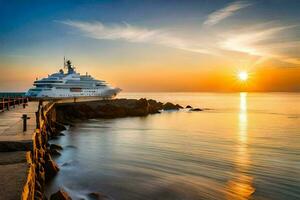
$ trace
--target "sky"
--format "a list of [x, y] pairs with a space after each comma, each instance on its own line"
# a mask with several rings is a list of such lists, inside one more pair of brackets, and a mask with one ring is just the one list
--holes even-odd
[[[55, 72], [62, 68], [64, 56], [72, 61], [78, 72], [83, 74], [87, 72], [98, 79], [105, 80], [112, 85], [119, 87], [128, 92], [236, 92], [243, 91], [266, 92], [283, 92], [287, 91], [300, 92], [300, 0], [269, 0], [237, 1], [215, 0], [180, 1], [171, 0], [165, 1], [151, 0], [147, 1], [137, 0], [118, 1], [82, 0], [41, 0], [37, 1], [29, 0], [0, 0], [0, 91], [25, 91], [31, 87], [34, 80]], [[237, 75], [241, 71], [247, 71], [250, 78], [246, 81], [238, 80]]]

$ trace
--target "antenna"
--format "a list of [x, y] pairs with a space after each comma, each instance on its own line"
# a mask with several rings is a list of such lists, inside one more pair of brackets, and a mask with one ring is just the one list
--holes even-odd
[[65, 55], [64, 58], [64, 63], [63, 67], [65, 68], [66, 63], [65, 60]]

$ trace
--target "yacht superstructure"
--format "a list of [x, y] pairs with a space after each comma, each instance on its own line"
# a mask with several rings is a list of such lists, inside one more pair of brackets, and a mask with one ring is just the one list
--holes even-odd
[[67, 68], [67, 74], [61, 69], [56, 73], [50, 75], [49, 74], [47, 78], [43, 78], [34, 82], [34, 87], [27, 91], [26, 96], [33, 98], [50, 98], [48, 99], [55, 98], [60, 99], [64, 98], [87, 97], [97, 97], [105, 99], [109, 99], [115, 97], [122, 89], [112, 87], [107, 85], [105, 81], [99, 80], [94, 79], [91, 75], [81, 75], [75, 71], [75, 67], [72, 64], [70, 60], [64, 61], [64, 67]]

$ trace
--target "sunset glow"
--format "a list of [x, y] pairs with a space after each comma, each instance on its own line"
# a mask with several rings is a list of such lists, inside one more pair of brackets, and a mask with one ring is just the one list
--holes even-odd
[[[267, 4], [259, 3], [255, 1], [232, 1], [222, 0], [217, 3], [205, 3], [205, 1], [192, 1], [188, 3], [180, 1], [173, 4], [163, 1], [155, 3], [141, 1], [121, 2], [114, 4], [95, 1], [88, 3], [52, 3], [48, 8], [46, 4], [32, 4], [19, 2], [15, 4], [8, 1], [0, 8], [1, 14], [0, 22], [1, 26], [0, 37], [1, 46], [0, 53], [0, 70], [5, 76], [0, 76], [0, 90], [17, 91], [26, 91], [37, 77], [42, 77], [59, 70], [62, 66], [63, 57], [71, 59], [80, 73], [89, 72], [99, 79], [104, 79], [108, 82], [123, 89], [123, 91], [135, 91], [199, 92], [204, 91], [225, 92], [240, 92], [241, 88], [237, 86], [236, 81], [240, 83], [247, 83], [247, 91], [300, 91], [300, 63], [299, 52], [300, 48], [299, 25], [300, 15], [298, 10], [300, 2], [296, 1], [287, 3], [271, 1]], [[250, 76], [244, 72], [238, 72], [234, 66], [242, 66], [252, 72]], [[283, 10], [289, 14], [273, 16], [273, 13], [279, 13]], [[11, 13], [19, 15], [12, 18]], [[274, 12], [264, 12], [270, 9]]]
[[[300, 0], [114, 0], [0, 0], [0, 117], [1, 165], [0, 176], [2, 180], [0, 200], [21, 199], [103, 199], [126, 200], [284, 200], [300, 199], [300, 27]], [[29, 170], [30, 175], [23, 174]]]
[[239, 71], [238, 76], [239, 80], [243, 81], [247, 81], [248, 79], [248, 72], [244, 71], [240, 72]]

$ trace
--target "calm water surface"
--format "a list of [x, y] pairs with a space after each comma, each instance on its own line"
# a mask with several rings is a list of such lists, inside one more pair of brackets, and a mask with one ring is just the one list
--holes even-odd
[[183, 105], [191, 105], [195, 107], [209, 108], [203, 112], [190, 112], [186, 110], [160, 113], [146, 117], [141, 117], [114, 119], [94, 119], [78, 123], [67, 131], [65, 136], [53, 142], [62, 145], [64, 149], [61, 156], [56, 158], [61, 170], [54, 180], [50, 183], [47, 189], [48, 194], [62, 187], [71, 194], [74, 199], [88, 199], [87, 194], [91, 192], [101, 192], [116, 200], [152, 199], [171, 200], [181, 200], [218, 199], [239, 200], [248, 199], [267, 200], [300, 199], [300, 93], [242, 93], [224, 94], [202, 93], [123, 93], [120, 97], [133, 98], [147, 97], [165, 102], [169, 101]]

